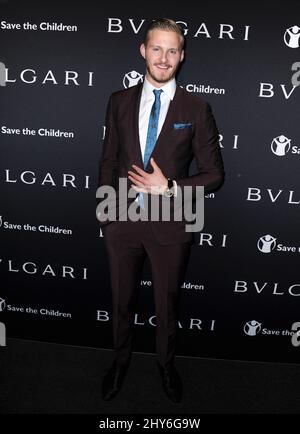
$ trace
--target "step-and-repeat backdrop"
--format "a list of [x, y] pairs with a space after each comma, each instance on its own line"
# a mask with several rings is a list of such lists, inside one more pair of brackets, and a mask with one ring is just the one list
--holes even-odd
[[[143, 80], [145, 69], [139, 50], [145, 27], [152, 19], [163, 16], [173, 18], [183, 26], [187, 40], [186, 60], [177, 81], [188, 91], [208, 101], [212, 106], [220, 132], [220, 142], [226, 170], [226, 181], [223, 188], [205, 197], [205, 227], [197, 236], [185, 281], [182, 287], [178, 343], [178, 354], [194, 356], [252, 360], [299, 361], [300, 281], [299, 270], [300, 248], [299, 224], [300, 186], [299, 167], [300, 155], [299, 103], [300, 86], [300, 25], [298, 12], [284, 3], [279, 10], [272, 4], [236, 8], [227, 2], [204, 3], [167, 1], [133, 4], [119, 1], [108, 2], [28, 1], [2, 0], [0, 18], [0, 99], [0, 190], [0, 249], [0, 321], [10, 337], [112, 349], [112, 322], [108, 264], [102, 234], [96, 216], [96, 198], [107, 101], [113, 91], [131, 86]], [[150, 266], [146, 261], [135, 318], [135, 351], [155, 352], [155, 314]]]

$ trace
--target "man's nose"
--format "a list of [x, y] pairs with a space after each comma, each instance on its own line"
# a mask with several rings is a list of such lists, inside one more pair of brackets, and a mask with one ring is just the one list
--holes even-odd
[[167, 52], [162, 52], [161, 57], [161, 61], [162, 63], [166, 63], [167, 61]]

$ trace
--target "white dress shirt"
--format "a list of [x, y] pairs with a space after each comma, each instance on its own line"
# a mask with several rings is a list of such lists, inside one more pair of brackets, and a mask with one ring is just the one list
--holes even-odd
[[[139, 111], [139, 136], [142, 158], [144, 161], [144, 156], [146, 145], [147, 134], [150, 115], [153, 104], [155, 100], [155, 96], [153, 90], [157, 88], [152, 85], [145, 76], [142, 92]], [[173, 100], [176, 90], [176, 81], [174, 77], [173, 79], [163, 86], [159, 88], [164, 91], [160, 94], [161, 105], [159, 117], [157, 135], [157, 139], [164, 124], [171, 100]], [[177, 194], [177, 185], [174, 179], [174, 189], [175, 197]]]
[[[145, 78], [143, 86], [140, 104], [139, 115], [139, 135], [142, 157], [144, 159], [145, 148], [150, 114], [155, 98], [153, 90], [157, 89]], [[171, 100], [173, 100], [176, 90], [176, 81], [177, 80], [173, 79], [165, 85], [160, 88], [164, 92], [162, 92], [160, 97], [161, 103], [158, 125], [158, 137], [164, 123]]]

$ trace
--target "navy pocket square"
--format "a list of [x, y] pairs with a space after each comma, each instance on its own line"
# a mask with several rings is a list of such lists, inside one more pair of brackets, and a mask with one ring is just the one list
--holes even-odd
[[193, 124], [191, 123], [174, 123], [173, 125], [174, 129], [182, 129], [192, 127]]

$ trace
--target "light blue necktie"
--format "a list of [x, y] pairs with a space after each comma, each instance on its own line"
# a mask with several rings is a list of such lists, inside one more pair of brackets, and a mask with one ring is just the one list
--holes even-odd
[[[160, 96], [163, 90], [159, 89], [160, 90], [154, 89], [153, 91], [155, 96], [155, 100], [152, 106], [150, 115], [149, 120], [144, 156], [144, 170], [145, 170], [151, 155], [154, 149], [157, 139], [158, 125], [160, 110], [161, 105]], [[140, 206], [144, 209], [144, 194], [140, 193], [138, 197], [138, 202]]]

